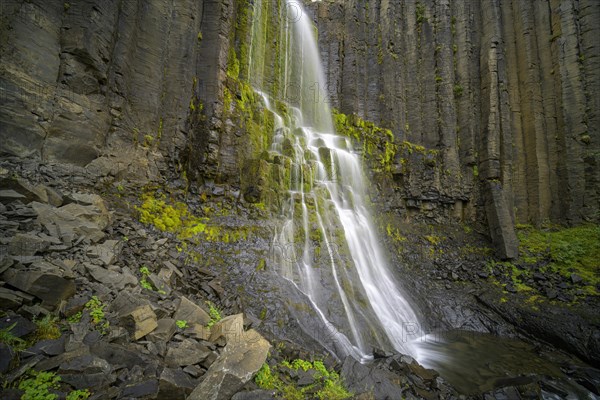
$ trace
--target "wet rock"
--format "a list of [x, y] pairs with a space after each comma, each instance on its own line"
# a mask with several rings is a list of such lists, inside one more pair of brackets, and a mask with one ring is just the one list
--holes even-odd
[[191, 339], [187, 339], [179, 343], [170, 343], [165, 358], [166, 364], [170, 366], [184, 366], [196, 364], [204, 360], [211, 352], [209, 348]]
[[253, 330], [249, 330], [236, 341], [229, 342], [224, 348], [222, 353], [217, 360], [207, 371], [201, 383], [194, 390], [188, 398], [188, 400], [221, 400], [230, 399], [247, 382], [252, 379], [255, 374], [266, 360], [270, 345], [259, 333]]
[[356, 394], [367, 393], [372, 393], [375, 399], [380, 399], [400, 400], [404, 398], [403, 393], [403, 387], [398, 384], [398, 380], [396, 375], [388, 371], [361, 364], [361, 363], [351, 357], [347, 357], [344, 361], [340, 373], [341, 378], [346, 382], [347, 388]]
[[159, 379], [159, 389], [158, 398], [166, 400], [184, 400], [191, 392], [195, 386], [191, 378], [184, 372], [178, 369], [165, 368], [162, 372]]
[[185, 297], [182, 297], [179, 305], [177, 310], [173, 316], [173, 319], [178, 320], [183, 320], [188, 322], [189, 325], [195, 323], [203, 325], [207, 325], [211, 319], [208, 313], [200, 307], [189, 300]]
[[4, 279], [9, 285], [41, 299], [45, 304], [53, 307], [57, 305], [62, 301], [67, 299], [74, 295], [76, 290], [75, 284], [72, 280], [68, 280], [56, 275], [52, 274], [28, 271], [19, 271], [11, 269], [2, 274]]
[[136, 341], [156, 329], [158, 325], [156, 315], [149, 305], [144, 305], [133, 310], [126, 315], [121, 317], [120, 320], [121, 326], [125, 328]]

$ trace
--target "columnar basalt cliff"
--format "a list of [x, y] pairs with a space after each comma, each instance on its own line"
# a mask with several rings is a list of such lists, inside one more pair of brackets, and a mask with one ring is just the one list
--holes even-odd
[[600, 3], [593, 0], [571, 1], [546, 0], [542, 1], [496, 0], [483, 3], [434, 0], [396, 2], [395, 1], [323, 1], [314, 5], [322, 55], [328, 72], [328, 89], [334, 106], [344, 113], [355, 113], [393, 131], [397, 138], [440, 150], [442, 154], [441, 179], [426, 187], [414, 183], [397, 190], [395, 207], [405, 208], [407, 203], [439, 207], [449, 203], [458, 217], [470, 221], [485, 216], [500, 256], [513, 257], [516, 251], [514, 222], [538, 224], [546, 220], [574, 224], [598, 219], [600, 180], [598, 131], [600, 103]]
[[[440, 151], [440, 162], [427, 182], [401, 167], [398, 155], [389, 198], [391, 207], [486, 223], [501, 257], [516, 256], [515, 222], [537, 224], [547, 220], [575, 224], [598, 219], [600, 176], [599, 159], [600, 59], [600, 4], [593, 0], [568, 1], [548, 0], [539, 1], [495, 0], [487, 4], [441, 0], [394, 2], [375, 0], [327, 1], [312, 4], [333, 107], [347, 114], [354, 113], [392, 131], [397, 142], [405, 140]], [[267, 143], [258, 143], [246, 126], [237, 126], [229, 95], [241, 100], [243, 94], [237, 79], [248, 80], [248, 45], [264, 46], [271, 62], [257, 63], [273, 91], [281, 93], [281, 68], [276, 37], [281, 6], [271, 1], [260, 14], [249, 11], [250, 2], [229, 0], [172, 3], [159, 1], [125, 3], [115, 2], [3, 2], [1, 19], [2, 153], [89, 166], [102, 174], [136, 172], [156, 176], [160, 170], [180, 173], [185, 169], [194, 180], [240, 184], [241, 167], [263, 150]], [[260, 38], [249, 38], [251, 23], [264, 24]]]

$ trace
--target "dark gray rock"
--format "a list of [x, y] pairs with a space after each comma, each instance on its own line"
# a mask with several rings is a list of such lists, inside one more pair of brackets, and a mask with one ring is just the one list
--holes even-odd
[[18, 271], [14, 269], [10, 269], [3, 274], [4, 280], [10, 285], [36, 297], [43, 300], [43, 304], [54, 307], [62, 301], [67, 299], [74, 295], [76, 290], [75, 283], [72, 281], [53, 274], [28, 271]]
[[131, 385], [125, 386], [122, 391], [122, 396], [126, 398], [141, 398], [145, 396], [149, 396], [156, 395], [159, 390], [159, 382], [155, 379], [151, 379], [143, 382]]
[[159, 379], [159, 389], [158, 398], [168, 400], [183, 400], [191, 393], [195, 386], [195, 384], [192, 380], [186, 373], [179, 369], [165, 368], [162, 372]]
[[11, 316], [5, 316], [0, 319], [0, 329], [6, 329], [10, 328], [9, 332], [14, 336], [21, 338], [35, 331], [36, 327], [34, 323], [23, 317], [19, 315], [15, 315]]
[[170, 366], [184, 366], [197, 364], [206, 359], [211, 352], [209, 348], [191, 339], [185, 339], [184, 341], [177, 343], [170, 343], [168, 347], [165, 359], [166, 364]]
[[5, 374], [10, 368], [14, 358], [15, 353], [8, 345], [4, 343], [0, 343], [0, 374]]

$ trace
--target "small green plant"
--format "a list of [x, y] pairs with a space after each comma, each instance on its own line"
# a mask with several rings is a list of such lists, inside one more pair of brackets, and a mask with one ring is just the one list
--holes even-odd
[[19, 383], [18, 388], [25, 391], [20, 400], [54, 400], [58, 399], [58, 395], [50, 392], [50, 389], [58, 389], [61, 378], [52, 372], [39, 372], [32, 370], [28, 372], [29, 377], [23, 380]]
[[85, 400], [89, 398], [91, 394], [89, 390], [87, 389], [83, 389], [85, 390], [76, 390], [71, 392], [66, 396], [66, 400]]
[[[61, 377], [52, 372], [29, 370], [26, 375], [27, 377], [19, 382], [18, 388], [25, 391], [20, 400], [56, 400], [60, 396], [50, 391], [59, 389], [59, 382], [61, 381]], [[85, 400], [89, 398], [91, 394], [88, 389], [70, 391], [66, 396], [66, 400]]]
[[188, 322], [185, 320], [177, 320], [176, 322], [176, 326], [180, 329], [184, 329], [188, 326]]
[[222, 318], [221, 314], [217, 307], [212, 302], [208, 301], [206, 301], [206, 303], [209, 308], [209, 314], [211, 318], [211, 319], [207, 325], [209, 327], [213, 326], [216, 322], [220, 321]]
[[47, 315], [40, 320], [34, 319], [34, 323], [36, 324], [35, 339], [37, 340], [58, 339], [61, 335], [60, 329], [58, 325], [58, 318], [50, 315]]
[[109, 326], [109, 322], [105, 319], [105, 315], [104, 311], [105, 305], [101, 302], [97, 296], [92, 296], [92, 298], [86, 303], [85, 307], [89, 312], [93, 324], [97, 326], [101, 333], [105, 333]]
[[142, 275], [142, 279], [140, 281], [140, 285], [145, 289], [149, 290], [153, 290], [153, 288], [150, 282], [148, 282], [147, 278], [150, 274], [149, 270], [146, 266], [142, 266], [139, 271]]
[[[272, 368], [266, 362], [258, 372], [255, 378], [255, 382], [260, 388], [268, 390], [275, 390], [280, 397], [287, 400], [302, 400], [308, 398], [315, 398], [321, 400], [342, 400], [352, 397], [352, 394], [344, 387], [340, 377], [333, 369], [327, 369], [321, 360], [312, 362], [300, 359], [296, 359], [290, 362], [286, 360]], [[289, 380], [291, 376], [288, 370], [297, 371], [300, 369], [307, 371], [313, 370], [314, 383], [303, 387], [299, 387]]]
[[79, 323], [81, 320], [82, 316], [82, 312], [80, 311], [68, 317], [67, 321], [71, 323]]
[[425, 16], [425, 7], [422, 3], [418, 3], [417, 2], [415, 11], [416, 17], [416, 21], [419, 25], [428, 20]]
[[16, 322], [6, 328], [0, 329], [0, 343], [4, 343], [15, 350], [24, 350], [27, 346], [27, 342], [24, 340], [14, 335], [11, 331], [16, 325]]
[[146, 134], [145, 136], [144, 134], [144, 147], [151, 147], [154, 141], [154, 137], [150, 135]]
[[457, 97], [457, 98], [462, 96], [463, 94], [464, 89], [463, 89], [462, 85], [458, 84], [455, 84], [454, 87], [454, 96]]

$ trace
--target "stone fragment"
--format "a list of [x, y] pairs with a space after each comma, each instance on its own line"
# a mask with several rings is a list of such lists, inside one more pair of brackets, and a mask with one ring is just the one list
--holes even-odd
[[122, 325], [132, 336], [136, 340], [140, 339], [158, 327], [157, 320], [155, 313], [149, 305], [144, 305], [135, 309], [120, 319]]
[[116, 240], [107, 240], [102, 243], [94, 246], [90, 246], [87, 250], [87, 256], [93, 259], [99, 259], [106, 266], [111, 265], [115, 261], [117, 256], [120, 252], [121, 242]]
[[208, 313], [200, 307], [185, 297], [181, 297], [181, 300], [177, 310], [173, 316], [173, 319], [178, 320], [182, 320], [187, 321], [188, 324], [192, 324], [195, 323], [203, 325], [207, 325], [211, 319]]
[[270, 345], [259, 333], [253, 330], [249, 330], [237, 340], [228, 343], [219, 357], [210, 367], [205, 374], [201, 382], [188, 397], [188, 400], [222, 400], [229, 399], [237, 392], [249, 381], [250, 381], [265, 362]]
[[39, 237], [33, 234], [27, 233], [17, 233], [12, 239], [9, 245], [8, 251], [10, 255], [19, 256], [33, 256], [37, 254], [45, 251], [49, 246], [50, 242]]
[[123, 389], [122, 394], [122, 398], [131, 398], [135, 399], [139, 398], [143, 398], [146, 396], [152, 396], [156, 394], [159, 389], [159, 385], [157, 379], [152, 379], [143, 382], [127, 386]]
[[184, 366], [196, 364], [202, 361], [211, 353], [210, 349], [194, 340], [190, 339], [185, 339], [183, 342], [169, 344], [165, 358], [166, 364], [173, 367], [180, 366]]
[[191, 392], [195, 386], [191, 378], [184, 372], [178, 369], [166, 368], [162, 372], [159, 379], [159, 391], [158, 398], [166, 400], [184, 400]]
[[87, 206], [73, 203], [57, 208], [37, 202], [30, 203], [38, 216], [38, 222], [44, 226], [51, 236], [60, 237], [64, 243], [71, 244], [80, 237], [86, 238], [91, 240], [96, 243], [104, 237], [104, 230], [110, 221], [110, 216], [105, 207]]
[[169, 318], [164, 318], [157, 321], [157, 328], [147, 336], [148, 340], [155, 341], [160, 341], [167, 342], [171, 339], [174, 334], [176, 330], [176, 320]]
[[28, 271], [19, 271], [10, 269], [3, 274], [4, 280], [10, 285], [16, 288], [41, 299], [45, 305], [56, 306], [62, 301], [67, 299], [74, 295], [76, 290], [75, 284], [72, 280], [68, 280], [54, 274]]
[[224, 337], [227, 342], [233, 341], [240, 340], [243, 334], [243, 314], [235, 314], [224, 318], [216, 323], [211, 327], [211, 335], [209, 340], [212, 342], [216, 342], [219, 338]]

